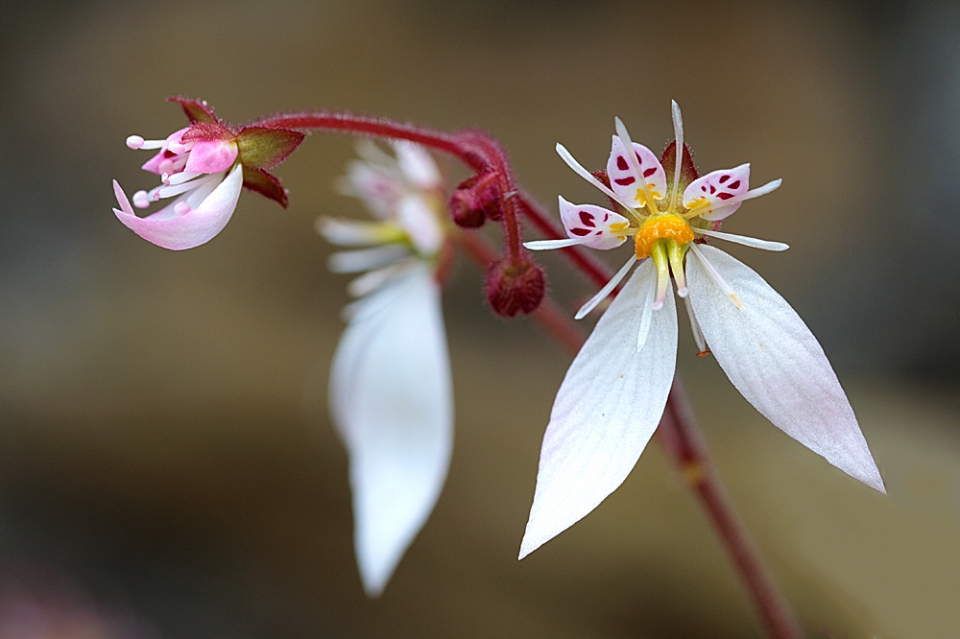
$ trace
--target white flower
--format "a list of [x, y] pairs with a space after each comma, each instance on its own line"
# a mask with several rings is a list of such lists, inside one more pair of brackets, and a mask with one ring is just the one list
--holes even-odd
[[440, 287], [435, 275], [436, 262], [444, 243], [442, 186], [436, 165], [424, 148], [406, 143], [395, 143], [396, 160], [371, 143], [358, 147], [365, 160], [352, 162], [340, 190], [361, 198], [377, 221], [320, 218], [317, 229], [332, 243], [363, 248], [334, 254], [329, 263], [335, 272], [366, 272], [348, 286], [352, 295], [363, 297], [344, 311], [349, 323], [335, 352], [330, 379], [330, 412], [349, 453], [357, 561], [365, 590], [371, 596], [380, 595], [403, 554], [430, 515], [445, 481], [452, 451], [453, 411], [450, 368], [441, 308]]
[[634, 236], [634, 254], [604, 288], [581, 308], [576, 317], [582, 318], [606, 298], [639, 260], [643, 260], [612, 303], [571, 365], [559, 389], [543, 441], [534, 501], [519, 553], [522, 558], [588, 514], [625, 480], [658, 425], [674, 378], [677, 347], [677, 318], [671, 276], [685, 305], [700, 354], [711, 352], [740, 393], [776, 426], [853, 477], [884, 493], [883, 482], [849, 403], [819, 343], [789, 304], [752, 270], [724, 252], [695, 240], [702, 235], [769, 250], [786, 250], [786, 245], [718, 232], [717, 227], [744, 201], [775, 190], [780, 180], [749, 191], [749, 164], [697, 177], [684, 145], [680, 110], [673, 104], [676, 140], [663, 155], [671, 174], [648, 148], [633, 142], [618, 118], [607, 168], [609, 187], [583, 168], [560, 144], [556, 148], [564, 161], [618, 204], [618, 212], [591, 205], [573, 205], [560, 197], [560, 214], [569, 239], [527, 242], [529, 249], [549, 249], [581, 244], [603, 250], [615, 248]]

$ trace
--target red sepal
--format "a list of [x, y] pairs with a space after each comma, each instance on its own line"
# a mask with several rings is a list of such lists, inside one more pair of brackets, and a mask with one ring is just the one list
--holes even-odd
[[286, 191], [282, 186], [279, 180], [274, 176], [261, 169], [251, 168], [247, 166], [243, 166], [243, 186], [264, 196], [279, 203], [282, 207], [286, 208], [288, 204], [288, 196]]
[[231, 140], [235, 138], [235, 134], [227, 128], [218, 122], [198, 122], [191, 125], [181, 138], [183, 142], [198, 141]]
[[257, 169], [269, 169], [282, 162], [298, 147], [305, 137], [303, 133], [287, 129], [253, 126], [242, 128], [236, 136], [239, 152], [239, 158], [244, 166]]
[[178, 97], [170, 97], [166, 101], [177, 103], [181, 105], [187, 118], [194, 124], [202, 122], [209, 122], [218, 123], [219, 119], [215, 116], [212, 108], [208, 106], [204, 101], [194, 100]]
[[[679, 186], [681, 193], [686, 186], [695, 180], [700, 177], [698, 172], [693, 162], [691, 152], [688, 145], [684, 144], [683, 154]], [[661, 164], [665, 170], [668, 187], [672, 187], [674, 176], [676, 160], [676, 139], [667, 146], [662, 155], [661, 160]]]

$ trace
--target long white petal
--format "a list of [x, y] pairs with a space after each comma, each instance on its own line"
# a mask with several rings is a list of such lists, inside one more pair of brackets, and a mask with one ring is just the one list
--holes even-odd
[[524, 247], [530, 250], [551, 250], [569, 247], [584, 244], [584, 238], [568, 238], [564, 239], [540, 240], [528, 241], [523, 243]]
[[700, 234], [757, 249], [772, 251], [784, 251], [789, 249], [789, 245], [781, 242], [770, 241], [717, 231], [697, 228], [693, 232]]
[[589, 300], [579, 309], [575, 315], [575, 320], [580, 320], [592, 311], [596, 306], [610, 295], [614, 289], [627, 274], [636, 261], [636, 257], [632, 255], [616, 274]]
[[358, 565], [366, 592], [371, 596], [380, 595], [401, 557], [431, 513], [447, 475], [452, 447], [453, 410], [450, 371], [438, 286], [428, 268], [422, 266], [407, 272], [358, 303], [338, 346], [332, 365], [330, 388], [331, 413], [348, 450], [355, 523], [355, 543]]
[[641, 352], [635, 348], [643, 307], [652, 305], [657, 281], [656, 271], [650, 259], [639, 267], [603, 316], [570, 367], [558, 392], [543, 441], [534, 500], [520, 550], [522, 558], [585, 516], [621, 484], [632, 469], [659, 423], [674, 376], [677, 350], [677, 318], [673, 295], [668, 295], [662, 308], [654, 312], [647, 340]]
[[328, 268], [334, 273], [356, 273], [384, 266], [397, 261], [410, 254], [406, 246], [391, 244], [384, 246], [378, 246], [366, 249], [343, 251], [335, 252], [328, 257]]
[[[775, 425], [840, 469], [873, 488], [885, 493], [881, 477], [846, 396], [819, 343], [790, 305], [755, 272], [729, 255], [713, 247], [700, 245], [699, 251], [688, 254], [687, 271], [690, 301], [708, 345], [730, 380], [747, 400]], [[707, 260], [734, 290], [740, 303], [736, 305], [715, 284], [702, 260]]]

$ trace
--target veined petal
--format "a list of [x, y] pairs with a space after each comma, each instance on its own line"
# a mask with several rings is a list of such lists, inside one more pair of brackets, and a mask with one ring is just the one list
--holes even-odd
[[182, 250], [195, 247], [207, 242], [219, 233], [229, 221], [237, 204], [243, 182], [242, 167], [238, 164], [221, 183], [200, 201], [194, 199], [198, 193], [188, 193], [185, 202], [192, 208], [182, 215], [171, 215], [174, 205], [169, 206], [153, 215], [141, 218], [123, 209], [123, 201], [120, 210], [114, 209], [115, 214], [123, 224], [148, 241], [159, 246], [172, 250]]
[[438, 188], [443, 185], [439, 169], [429, 152], [422, 146], [418, 144], [404, 141], [394, 141], [393, 145], [396, 155], [396, 161], [400, 170], [411, 185], [418, 189], [427, 190]]
[[404, 230], [394, 223], [338, 218], [324, 217], [317, 218], [315, 229], [329, 242], [343, 246], [366, 246], [398, 242], [402, 242], [406, 236]]
[[622, 245], [626, 239], [625, 232], [629, 226], [629, 221], [619, 214], [599, 206], [591, 205], [575, 205], [559, 196], [559, 210], [562, 222], [569, 237], [573, 239], [581, 240], [580, 243], [595, 249], [608, 250]]
[[428, 268], [422, 265], [404, 273], [357, 304], [339, 344], [332, 365], [330, 388], [331, 414], [349, 453], [357, 561], [366, 592], [372, 596], [379, 596], [403, 554], [431, 513], [446, 477], [452, 449], [453, 412], [450, 370], [440, 303], [440, 289]]
[[373, 216], [382, 220], [390, 219], [393, 207], [402, 195], [402, 185], [398, 175], [392, 175], [390, 171], [384, 167], [366, 162], [355, 160], [348, 164], [345, 178], [338, 181], [339, 190], [342, 194], [360, 198]]
[[445, 240], [445, 233], [438, 220], [437, 215], [428, 202], [420, 194], [412, 193], [403, 197], [398, 203], [396, 209], [396, 220], [406, 233], [417, 252], [424, 256], [431, 257], [439, 252]]
[[[690, 300], [697, 320], [709, 347], [730, 380], [746, 399], [776, 426], [853, 477], [880, 491], [885, 492], [881, 477], [846, 396], [819, 343], [790, 305], [755, 272], [729, 255], [713, 247], [700, 245], [699, 251], [687, 255], [687, 274]], [[708, 273], [705, 258], [736, 293], [740, 303], [735, 305], [718, 287]]]
[[657, 156], [648, 148], [637, 143], [632, 143], [635, 162], [627, 155], [626, 147], [621, 138], [615, 135], [612, 139], [611, 153], [607, 165], [607, 172], [612, 188], [617, 195], [635, 208], [645, 207], [646, 200], [642, 186], [646, 184], [655, 200], [662, 199], [666, 193], [666, 174]]
[[686, 208], [697, 211], [703, 219], [714, 221], [721, 220], [733, 214], [740, 206], [743, 200], [741, 196], [749, 190], [750, 164], [743, 164], [732, 169], [714, 171], [697, 179], [687, 186], [683, 195], [683, 204]]
[[677, 350], [677, 318], [673, 296], [669, 294], [662, 309], [654, 312], [645, 345], [638, 353], [636, 347], [643, 307], [652, 305], [657, 282], [656, 270], [650, 259], [639, 267], [603, 316], [571, 365], [558, 392], [543, 441], [534, 500], [520, 551], [522, 558], [585, 516], [621, 484], [632, 469], [659, 423], [674, 376]]
[[398, 261], [410, 255], [409, 250], [404, 245], [390, 244], [363, 249], [335, 252], [328, 257], [328, 268], [335, 273], [357, 273], [382, 267]]

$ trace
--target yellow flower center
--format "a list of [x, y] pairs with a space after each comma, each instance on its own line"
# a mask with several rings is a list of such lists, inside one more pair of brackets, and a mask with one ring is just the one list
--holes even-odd
[[694, 233], [689, 223], [678, 214], [670, 213], [650, 217], [642, 223], [635, 237], [635, 250], [638, 260], [650, 256], [655, 243], [661, 240], [673, 240], [677, 245], [682, 246], [692, 242], [695, 238]]

